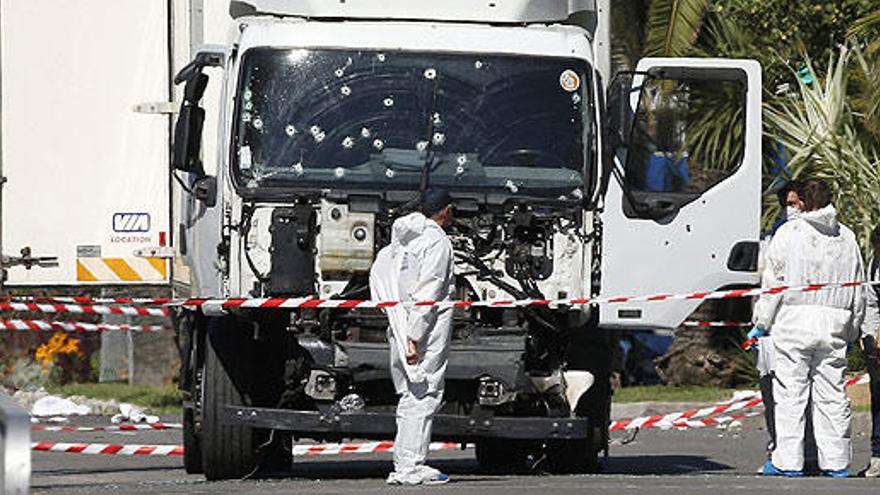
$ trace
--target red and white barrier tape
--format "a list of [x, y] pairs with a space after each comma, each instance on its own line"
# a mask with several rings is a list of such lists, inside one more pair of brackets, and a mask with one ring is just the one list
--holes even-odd
[[851, 386], [870, 383], [870, 377], [867, 373], [857, 376], [853, 377], [849, 379], [845, 382], [845, 387], [849, 387]]
[[844, 283], [829, 283], [800, 286], [782, 286], [771, 288], [760, 288], [697, 292], [677, 294], [658, 294], [645, 296], [547, 300], [543, 299], [474, 301], [413, 301], [407, 302], [391, 301], [316, 299], [312, 297], [288, 298], [264, 298], [190, 299], [170, 302], [169, 305], [223, 309], [243, 308], [260, 309], [282, 308], [287, 309], [328, 308], [353, 309], [360, 308], [415, 307], [448, 307], [459, 308], [482, 307], [535, 307], [580, 306], [594, 304], [612, 304], [677, 300], [700, 300], [740, 298], [767, 295], [775, 295], [791, 292], [811, 292], [825, 290], [857, 287], [867, 285], [880, 285], [880, 282], [846, 282]]
[[31, 451], [56, 452], [90, 454], [133, 456], [143, 455], [150, 456], [170, 456], [183, 455], [183, 447], [178, 445], [119, 445], [95, 443], [64, 443], [36, 442], [31, 444]]
[[155, 423], [153, 424], [129, 424], [106, 426], [86, 427], [35, 425], [31, 427], [31, 431], [62, 432], [93, 432], [132, 431], [155, 430], [164, 430], [181, 429], [182, 425], [178, 423]]
[[51, 321], [37, 320], [26, 320], [16, 319], [14, 320], [0, 320], [0, 329], [14, 330], [54, 331], [58, 330], [72, 332], [95, 332], [119, 330], [123, 331], [146, 332], [160, 332], [166, 329], [163, 325], [150, 325], [100, 324], [77, 322]]
[[[183, 455], [184, 451], [183, 447], [178, 445], [122, 445], [104, 444], [35, 442], [31, 444], [31, 450], [35, 451], [132, 456], [142, 455], [155, 456], [174, 456]], [[393, 449], [393, 442], [386, 441], [384, 442], [374, 442], [343, 444], [328, 444], [298, 445], [293, 448], [293, 455], [300, 456], [351, 454], [364, 454], [386, 452]], [[430, 444], [429, 450], [436, 451], [461, 448], [461, 444], [449, 442], [435, 442]]]
[[[377, 442], [353, 443], [347, 443], [343, 444], [339, 443], [304, 445], [295, 445], [292, 453], [296, 456], [327, 455], [350, 454], [362, 454], [386, 452], [393, 450], [394, 442], [390, 441], [379, 441]], [[461, 448], [461, 444], [453, 442], [432, 442], [429, 446], [429, 451], [436, 451]]]
[[[629, 419], [625, 419], [614, 421], [609, 425], [609, 431], [621, 431], [634, 429], [670, 427], [676, 423], [710, 417], [714, 417], [721, 413], [747, 409], [764, 405], [759, 392], [754, 392], [754, 397], [730, 403], [722, 403], [699, 409], [695, 409], [662, 415], [646, 416]], [[846, 380], [845, 387], [869, 383], [871, 379], [867, 373]]]
[[89, 296], [2, 296], [0, 301], [7, 302], [42, 303], [76, 304], [99, 305], [107, 304], [116, 305], [163, 305], [175, 301], [170, 298], [137, 298], [127, 297], [105, 298], [96, 298]]
[[722, 413], [746, 409], [763, 405], [762, 399], [759, 395], [754, 398], [726, 404], [718, 404], [703, 408], [660, 415], [646, 416], [630, 419], [618, 420], [611, 423], [608, 431], [621, 431], [635, 429], [651, 428], [664, 425], [673, 424], [678, 421], [687, 420], [716, 415]]
[[716, 426], [726, 424], [744, 418], [757, 416], [763, 414], [761, 411], [751, 411], [753, 412], [741, 413], [729, 416], [720, 416], [686, 420], [677, 421], [670, 425], [658, 425], [657, 428], [666, 430], [669, 429], [686, 429], [701, 428], [711, 426]]
[[112, 314], [142, 316], [169, 316], [169, 309], [164, 307], [154, 308], [148, 308], [132, 306], [113, 306], [91, 305], [63, 304], [52, 304], [17, 302], [0, 302], [0, 310], [7, 311], [51, 313], [97, 314], [107, 315]]

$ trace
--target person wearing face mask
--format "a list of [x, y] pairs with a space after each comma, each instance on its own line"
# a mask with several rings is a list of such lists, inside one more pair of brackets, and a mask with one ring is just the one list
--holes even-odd
[[[759, 386], [762, 396], [766, 429], [769, 437], [767, 445], [767, 460], [769, 460], [776, 443], [775, 418], [775, 413], [773, 393], [773, 379], [775, 360], [774, 347], [771, 336], [760, 327], [755, 326], [746, 337], [753, 342], [751, 349], [755, 351], [755, 365], [759, 373]], [[776, 193], [782, 213], [773, 228], [773, 233], [787, 221], [796, 219], [803, 210], [804, 205], [798, 190], [803, 186], [801, 181], [792, 180], [786, 184]], [[766, 254], [771, 236], [762, 241], [758, 272], [763, 274], [766, 263]], [[807, 450], [811, 452], [816, 451], [810, 427], [807, 433]], [[812, 422], [808, 420], [808, 426]]]
[[[847, 477], [852, 455], [850, 433], [851, 412], [844, 390], [847, 345], [858, 337], [865, 315], [866, 288], [861, 284], [818, 291], [798, 291], [762, 295], [756, 303], [754, 314], [756, 330], [772, 330], [775, 359], [774, 385], [776, 445], [763, 471], [765, 475], [801, 476], [804, 468], [804, 438], [807, 408], [812, 400], [813, 429], [818, 449], [818, 462], [824, 476]], [[864, 269], [860, 249], [851, 230], [838, 222], [829, 186], [823, 181], [812, 179], [805, 182], [798, 192], [806, 210], [780, 227], [770, 243], [761, 287], [802, 286], [818, 283], [860, 282], [864, 280]]]

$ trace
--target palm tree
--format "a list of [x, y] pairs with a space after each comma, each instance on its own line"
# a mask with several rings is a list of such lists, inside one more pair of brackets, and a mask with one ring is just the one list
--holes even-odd
[[615, 3], [612, 8], [612, 49], [615, 66], [620, 69], [633, 69], [639, 59], [646, 56], [659, 57], [667, 56], [672, 57], [686, 55], [692, 48], [698, 37], [711, 2], [710, 0], [628, 0]]

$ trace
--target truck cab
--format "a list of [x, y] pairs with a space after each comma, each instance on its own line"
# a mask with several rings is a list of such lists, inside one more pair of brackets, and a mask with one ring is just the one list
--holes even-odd
[[[589, 299], [595, 296], [724, 287], [756, 282], [750, 248], [757, 241], [760, 185], [760, 68], [751, 61], [647, 59], [627, 78], [610, 76], [606, 5], [602, 2], [530, 0], [419, 2], [404, 1], [317, 3], [304, 0], [251, 0], [231, 3], [236, 22], [228, 46], [207, 48], [177, 75], [186, 93], [175, 130], [174, 170], [189, 192], [181, 205], [180, 252], [191, 272], [190, 296], [216, 300], [231, 298], [305, 298], [353, 301], [370, 299], [369, 272], [376, 253], [389, 242], [392, 221], [415, 208], [426, 186], [444, 186], [453, 196], [457, 221], [447, 230], [455, 251], [456, 299], [472, 301]], [[246, 309], [208, 302], [195, 310], [180, 310], [174, 322], [182, 343], [186, 468], [212, 479], [240, 477], [257, 469], [289, 465], [294, 439], [391, 438], [395, 430], [386, 318], [381, 310], [332, 308]], [[455, 309], [443, 408], [434, 423], [434, 438], [473, 443], [483, 467], [581, 472], [597, 469], [599, 454], [607, 449], [614, 328], [675, 328], [697, 305], [682, 300], [660, 309], [648, 303], [623, 306], [559, 305], [525, 307], [515, 304]], [[207, 174], [201, 165], [205, 86], [221, 85], [216, 174]], [[721, 161], [704, 142], [694, 143], [695, 121], [736, 141]], [[729, 105], [732, 117], [714, 123], [695, 108]]]

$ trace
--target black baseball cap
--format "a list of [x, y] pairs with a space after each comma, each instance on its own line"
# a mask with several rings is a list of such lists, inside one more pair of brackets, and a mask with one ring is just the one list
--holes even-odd
[[452, 198], [447, 189], [436, 187], [430, 187], [423, 192], [422, 199], [422, 213], [427, 216], [432, 216], [453, 203]]

